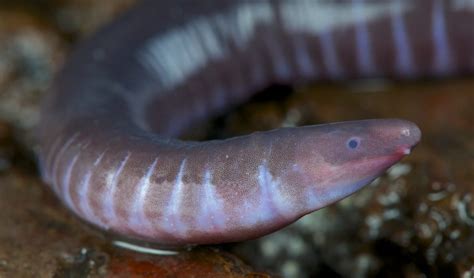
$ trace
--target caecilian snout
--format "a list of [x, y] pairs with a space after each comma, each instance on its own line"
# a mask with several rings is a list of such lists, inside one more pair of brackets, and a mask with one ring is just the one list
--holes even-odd
[[400, 129], [400, 138], [401, 142], [404, 146], [406, 151], [405, 152], [407, 155], [411, 150], [412, 148], [418, 144], [421, 139], [421, 131], [418, 126], [414, 123], [409, 121], [402, 121], [402, 123]]
[[400, 122], [397, 127], [399, 134], [399, 139], [398, 152], [402, 155], [406, 155], [410, 154], [412, 149], [418, 144], [421, 138], [421, 132], [419, 128], [415, 123], [408, 121], [403, 120], [399, 120]]

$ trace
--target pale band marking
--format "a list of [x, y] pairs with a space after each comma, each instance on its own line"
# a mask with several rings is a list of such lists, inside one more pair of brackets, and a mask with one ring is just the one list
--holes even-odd
[[433, 4], [432, 17], [432, 34], [434, 46], [434, 69], [435, 73], [439, 74], [443, 74], [449, 72], [451, 68], [452, 64], [452, 55], [450, 47], [447, 36], [446, 25], [443, 5], [441, 0], [435, 0]]
[[315, 78], [317, 73], [316, 72], [316, 67], [312, 58], [309, 52], [308, 46], [305, 40], [302, 37], [298, 36], [293, 39], [293, 40], [296, 62], [299, 67], [300, 71], [302, 75], [308, 78]]
[[106, 227], [106, 224], [96, 215], [91, 207], [89, 200], [90, 180], [92, 176], [94, 168], [98, 166], [104, 156], [106, 150], [99, 155], [99, 156], [91, 167], [87, 171], [83, 178], [82, 177], [81, 183], [77, 190], [77, 194], [79, 198], [79, 208], [83, 215], [85, 219], [87, 219], [92, 222], [102, 227]]
[[185, 158], [181, 163], [175, 180], [169, 201], [168, 205], [166, 209], [164, 220], [165, 221], [163, 227], [169, 231], [167, 232], [173, 232], [181, 234], [185, 231], [186, 227], [180, 218], [180, 211], [183, 198], [183, 182], [182, 180], [184, 173], [186, 162]]
[[62, 198], [66, 204], [71, 210], [76, 211], [72, 200], [70, 191], [71, 181], [71, 177], [73, 169], [80, 155], [79, 151], [73, 158], [67, 167], [65, 173], [63, 177], [62, 186]]
[[271, 35], [266, 37], [265, 42], [270, 54], [273, 66], [273, 70], [276, 78], [282, 80], [287, 80], [291, 75], [291, 69], [289, 64], [286, 58], [287, 58], [282, 47], [282, 41], [277, 39], [278, 34], [272, 33]]
[[267, 221], [277, 217], [282, 217], [287, 213], [291, 211], [291, 206], [289, 206], [289, 202], [284, 196], [281, 191], [281, 181], [277, 178], [273, 177], [268, 168], [265, 161], [264, 163], [258, 166], [257, 178], [260, 190], [260, 199], [258, 202], [259, 206], [258, 210], [258, 214], [259, 220], [263, 221]]
[[413, 55], [410, 46], [409, 38], [406, 29], [402, 14], [393, 12], [391, 18], [391, 22], [393, 38], [395, 43], [396, 55], [396, 71], [406, 76], [411, 76], [415, 72], [415, 68], [413, 62]]
[[367, 20], [365, 19], [364, 6], [365, 6], [362, 0], [353, 0], [353, 10], [355, 21], [356, 19], [355, 26], [356, 52], [357, 53], [356, 57], [358, 62], [359, 70], [362, 74], [366, 75], [375, 74], [375, 68], [373, 58], [373, 50], [371, 45], [371, 41], [368, 30], [367, 25]]
[[109, 172], [106, 178], [106, 182], [103, 195], [103, 204], [102, 208], [103, 210], [103, 214], [107, 223], [112, 224], [117, 223], [118, 220], [116, 215], [115, 206], [115, 193], [117, 189], [118, 180], [131, 154], [129, 151], [126, 156], [120, 163], [117, 169], [113, 172]]
[[54, 159], [53, 165], [51, 171], [51, 176], [53, 190], [58, 194], [59, 194], [59, 188], [58, 188], [60, 185], [57, 179], [57, 172], [59, 167], [60, 161], [62, 157], [66, 151], [77, 138], [78, 137], [80, 133], [76, 132], [61, 148], [58, 153]]
[[386, 17], [392, 12], [403, 13], [408, 7], [409, 1], [406, 1], [405, 5], [394, 6], [392, 1], [379, 1], [367, 2], [360, 6], [357, 14], [354, 13], [354, 5], [350, 2], [321, 1], [309, 0], [300, 0], [296, 1], [282, 1], [280, 10], [285, 28], [293, 33], [299, 33], [303, 32], [315, 35], [318, 35], [335, 30], [353, 26], [358, 22], [362, 16], [366, 23]]
[[49, 172], [51, 169], [53, 161], [54, 154], [57, 150], [58, 146], [59, 147], [62, 140], [62, 136], [59, 136], [55, 141], [47, 153], [44, 163], [43, 172], [42, 170], [43, 179], [48, 183], [52, 182], [51, 177]]
[[128, 221], [130, 226], [135, 232], [139, 233], [143, 233], [145, 228], [147, 230], [151, 229], [151, 221], [147, 217], [145, 211], [145, 201], [150, 185], [150, 179], [152, 176], [157, 164], [158, 158], [156, 158], [153, 162], [148, 168], [146, 173], [140, 180], [140, 181], [136, 187], [136, 192], [133, 201], [131, 210]]
[[215, 190], [215, 186], [212, 182], [212, 173], [208, 170], [206, 170], [204, 177], [200, 200], [200, 212], [197, 217], [197, 224], [201, 229], [205, 231], [207, 230], [220, 229], [224, 228], [225, 222], [224, 206], [223, 201], [217, 194]]
[[162, 87], [166, 89], [173, 89], [184, 80], [196, 73], [211, 61], [221, 59], [229, 52], [227, 40], [233, 41], [239, 48], [243, 49], [254, 35], [256, 27], [263, 22], [268, 23], [272, 21], [273, 14], [271, 4], [257, 1], [238, 5], [225, 14], [220, 14], [204, 17], [198, 17], [181, 27], [173, 29], [162, 35], [152, 38], [138, 55], [138, 60], [158, 78]]
[[339, 79], [343, 77], [344, 73], [340, 64], [337, 54], [337, 49], [336, 49], [332, 35], [328, 30], [327, 32], [323, 32], [320, 36], [321, 47], [322, 51], [323, 62], [328, 72], [329, 77], [335, 79]]

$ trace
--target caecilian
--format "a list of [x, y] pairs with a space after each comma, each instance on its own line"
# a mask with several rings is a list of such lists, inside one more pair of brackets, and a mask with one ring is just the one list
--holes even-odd
[[184, 130], [196, 122], [220, 113], [248, 99], [252, 94], [273, 83], [299, 84], [316, 80], [335, 80], [370, 77], [409, 78], [432, 77], [474, 72], [474, 5], [472, 1], [446, 1], [436, 0], [414, 1], [346, 1], [263, 1], [164, 1], [148, 0], [140, 3], [80, 46], [56, 78], [43, 107], [39, 129], [39, 159], [43, 178], [67, 207], [84, 220], [103, 229], [131, 238], [159, 243], [164, 246], [180, 246], [240, 241], [265, 235], [293, 222], [302, 216], [344, 198], [379, 176], [388, 168], [410, 152], [420, 139], [420, 130], [410, 121], [391, 119], [364, 120], [293, 128], [284, 128], [221, 140], [192, 142], [178, 139]]

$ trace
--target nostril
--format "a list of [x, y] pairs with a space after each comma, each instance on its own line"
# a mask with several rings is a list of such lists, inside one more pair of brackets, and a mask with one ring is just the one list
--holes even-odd
[[411, 122], [406, 121], [401, 128], [400, 131], [401, 136], [406, 140], [412, 144], [415, 145], [420, 141], [421, 137], [421, 132], [418, 126], [415, 124]]
[[410, 136], [411, 133], [409, 128], [403, 128], [401, 132], [402, 135], [405, 136]]

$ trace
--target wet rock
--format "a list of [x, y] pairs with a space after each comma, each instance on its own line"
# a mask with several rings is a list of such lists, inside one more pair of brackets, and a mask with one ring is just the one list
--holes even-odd
[[42, 19], [21, 10], [6, 10], [0, 9], [0, 53], [0, 117], [5, 121], [24, 131], [26, 136], [25, 141], [32, 142], [30, 132], [37, 122], [39, 115], [39, 108], [38, 104], [50, 82], [54, 72], [65, 51], [58, 35], [49, 24]]

